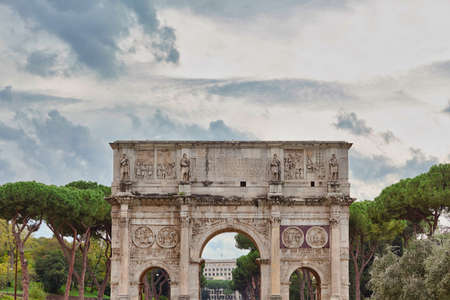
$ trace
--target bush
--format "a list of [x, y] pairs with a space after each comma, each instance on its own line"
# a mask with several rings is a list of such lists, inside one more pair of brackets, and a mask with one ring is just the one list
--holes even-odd
[[37, 300], [46, 300], [46, 294], [39, 283], [33, 282], [30, 285], [29, 295], [30, 299]]
[[9, 295], [0, 295], [0, 300], [14, 300], [14, 297]]

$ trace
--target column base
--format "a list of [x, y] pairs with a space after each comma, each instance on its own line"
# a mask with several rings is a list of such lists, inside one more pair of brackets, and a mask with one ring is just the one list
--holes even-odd
[[331, 296], [330, 300], [339, 300], [342, 298], [339, 296], [333, 295], [335, 296]]
[[119, 295], [118, 298], [120, 300], [129, 300], [129, 295], [122, 294], [124, 295]]
[[189, 300], [190, 298], [190, 296], [188, 295], [180, 295], [178, 298], [178, 300]]
[[281, 300], [282, 299], [281, 295], [271, 295], [270, 298], [270, 300]]

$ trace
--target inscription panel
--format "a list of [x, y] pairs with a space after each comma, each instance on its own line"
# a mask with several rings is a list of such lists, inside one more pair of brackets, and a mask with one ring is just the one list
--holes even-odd
[[244, 180], [259, 182], [267, 180], [268, 172], [268, 163], [267, 152], [262, 149], [210, 149], [209, 158], [209, 170], [211, 177], [219, 181], [231, 181], [229, 182], [246, 179]]
[[207, 156], [208, 152], [208, 151], [207, 147], [206, 149], [192, 149], [190, 158], [191, 160], [191, 173], [192, 181], [196, 181], [198, 182], [202, 181], [206, 181], [209, 171], [209, 160]]

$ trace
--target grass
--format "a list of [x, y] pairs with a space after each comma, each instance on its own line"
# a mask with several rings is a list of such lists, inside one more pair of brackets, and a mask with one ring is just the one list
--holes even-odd
[[[85, 297], [94, 298], [98, 297], [97, 296], [97, 291], [95, 291], [91, 292], [86, 290], [85, 293]], [[0, 293], [4, 293], [13, 294], [14, 292], [14, 287], [7, 287], [9, 288], [0, 289]], [[70, 292], [70, 296], [79, 296], [79, 291], [76, 289], [75, 289]], [[22, 294], [22, 290], [17, 289], [17, 294]], [[104, 295], [103, 299], [109, 299], [110, 297], [106, 295]]]

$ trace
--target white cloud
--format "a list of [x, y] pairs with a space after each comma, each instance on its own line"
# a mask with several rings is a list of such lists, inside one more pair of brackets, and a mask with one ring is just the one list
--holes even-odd
[[226, 233], [220, 234], [211, 239], [205, 247], [201, 257], [205, 259], [230, 259], [237, 258], [240, 256], [245, 255], [250, 251], [236, 248], [235, 243], [234, 237], [237, 233], [233, 233], [229, 232], [231, 233]]

